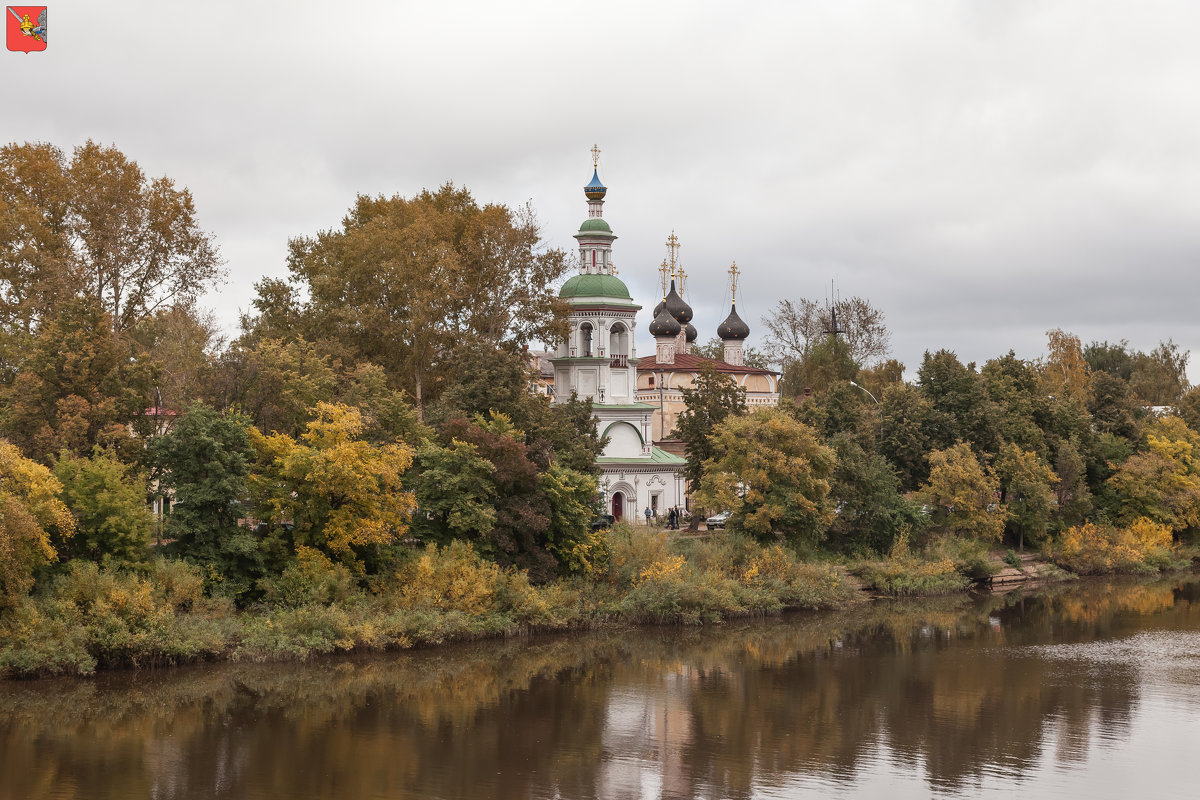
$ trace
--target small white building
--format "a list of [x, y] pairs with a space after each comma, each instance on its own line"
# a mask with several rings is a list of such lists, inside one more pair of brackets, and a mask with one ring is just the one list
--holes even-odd
[[610, 438], [600, 462], [600, 485], [606, 508], [616, 519], [641, 520], [647, 507], [660, 518], [673, 506], [685, 507], [686, 484], [683, 474], [685, 459], [654, 446], [653, 416], [658, 407], [637, 400], [636, 316], [641, 307], [635, 304], [625, 284], [614, 274], [611, 253], [612, 242], [617, 238], [601, 215], [606, 190], [595, 171], [592, 180], [584, 189], [588, 204], [588, 216], [574, 236], [579, 243], [580, 273], [566, 281], [559, 293], [571, 305], [569, 338], [558, 346], [552, 358], [555, 403], [567, 401], [572, 395], [591, 399], [601, 434]]

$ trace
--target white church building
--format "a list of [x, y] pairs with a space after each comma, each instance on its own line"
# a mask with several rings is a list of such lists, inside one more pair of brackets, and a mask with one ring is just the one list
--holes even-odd
[[687, 488], [683, 472], [686, 459], [654, 446], [653, 416], [660, 408], [637, 400], [638, 359], [635, 342], [636, 318], [641, 306], [635, 304], [625, 284], [614, 274], [611, 249], [616, 237], [601, 214], [606, 190], [595, 171], [585, 190], [589, 214], [573, 237], [579, 242], [580, 273], [566, 281], [559, 293], [570, 305], [568, 340], [559, 344], [553, 356], [555, 402], [563, 402], [575, 394], [580, 398], [591, 398], [601, 434], [610, 440], [598, 464], [601, 471], [599, 481], [607, 511], [620, 520], [639, 521], [647, 508], [661, 518], [673, 506], [684, 507]]

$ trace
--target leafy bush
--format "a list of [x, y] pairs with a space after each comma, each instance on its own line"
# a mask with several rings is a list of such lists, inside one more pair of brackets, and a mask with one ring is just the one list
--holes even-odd
[[318, 550], [300, 545], [297, 549], [297, 558], [278, 577], [260, 580], [266, 602], [295, 608], [310, 603], [322, 604], [345, 603], [356, 595], [361, 595], [356, 579], [346, 565], [336, 564]]
[[1059, 566], [1080, 575], [1133, 572], [1152, 572], [1181, 565], [1174, 551], [1171, 528], [1142, 517], [1135, 520], [1126, 528], [1089, 523], [1071, 528], [1061, 534], [1057, 542], [1048, 548], [1048, 556]]
[[202, 598], [203, 581], [197, 569], [183, 563], [160, 561], [152, 562], [146, 575], [107, 569], [82, 561], [71, 562], [66, 573], [54, 579], [41, 597], [26, 598], [14, 613], [5, 616], [0, 627], [0, 673], [47, 674], [66, 672], [89, 675], [97, 666], [171, 664], [213, 656], [223, 651], [228, 634], [225, 623], [230, 610], [227, 604]]

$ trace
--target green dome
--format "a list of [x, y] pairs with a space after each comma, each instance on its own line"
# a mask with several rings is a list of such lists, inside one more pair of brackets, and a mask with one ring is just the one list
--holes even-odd
[[616, 276], [605, 274], [580, 274], [569, 279], [560, 290], [559, 294], [560, 298], [590, 297], [607, 297], [633, 302], [627, 286]]
[[603, 218], [589, 218], [582, 223], [579, 229], [581, 233], [586, 232], [601, 231], [611, 233], [611, 229], [608, 223]]

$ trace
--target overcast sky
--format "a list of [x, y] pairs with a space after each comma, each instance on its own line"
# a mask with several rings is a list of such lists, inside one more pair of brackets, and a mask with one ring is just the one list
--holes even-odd
[[[885, 312], [896, 356], [914, 373], [924, 351], [946, 348], [978, 363], [1012, 349], [1027, 359], [1040, 356], [1050, 327], [1148, 349], [1168, 337], [1189, 351], [1200, 346], [1200, 3], [1003, 0], [742, 3], [517, 2], [50, 3], [48, 51], [38, 54], [0, 52], [6, 100], [0, 112], [0, 140], [52, 142], [68, 150], [89, 138], [115, 144], [153, 176], [166, 175], [193, 191], [202, 227], [212, 232], [227, 262], [229, 280], [205, 301], [231, 331], [262, 276], [283, 276], [286, 239], [337, 225], [357, 193], [411, 194], [447, 181], [468, 187], [480, 202], [533, 203], [550, 246], [574, 249], [572, 235], [587, 212], [581, 188], [591, 177], [590, 146], [598, 142], [619, 272], [643, 306], [653, 306], [665, 237], [676, 231], [702, 342], [728, 311], [727, 269], [733, 259], [744, 272], [738, 306], [757, 344], [764, 314], [781, 298], [825, 298], [834, 279], [842, 296], [861, 295]], [[652, 353], [643, 311], [639, 351]]]

